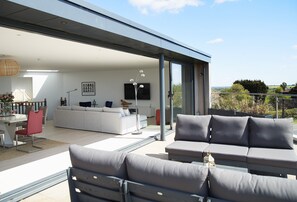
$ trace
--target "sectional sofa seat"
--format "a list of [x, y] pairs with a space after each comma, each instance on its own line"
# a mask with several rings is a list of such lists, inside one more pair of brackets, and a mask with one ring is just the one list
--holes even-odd
[[275, 119], [247, 117], [236, 117], [212, 115], [197, 116], [189, 115], [178, 115], [177, 119], [175, 141], [164, 149], [168, 154], [169, 159], [187, 162], [198, 161], [202, 161], [207, 152], [210, 152], [218, 164], [246, 167], [251, 170], [272, 172], [280, 174], [297, 174], [297, 157], [294, 150], [293, 143], [293, 128], [291, 119]]
[[133, 154], [113, 151], [104, 151], [91, 149], [76, 145], [71, 145], [69, 149], [72, 166], [68, 170], [68, 179], [71, 201], [117, 201], [130, 202], [167, 201], [171, 202], [190, 201], [216, 201], [220, 202], [233, 201], [244, 202], [257, 201], [268, 201], [272, 202], [281, 201], [297, 201], [297, 181], [280, 178], [254, 175], [237, 171], [214, 168], [209, 168], [194, 164], [171, 161]]
[[[54, 112], [54, 125], [57, 127], [61, 127], [75, 129], [95, 131], [108, 133], [119, 134], [124, 134], [132, 132], [136, 130], [136, 114], [130, 114], [129, 110], [124, 110], [121, 108], [110, 108], [106, 107], [100, 108], [87, 107], [75, 106], [59, 106]], [[144, 115], [139, 115], [139, 125], [141, 129], [147, 126], [147, 117]]]

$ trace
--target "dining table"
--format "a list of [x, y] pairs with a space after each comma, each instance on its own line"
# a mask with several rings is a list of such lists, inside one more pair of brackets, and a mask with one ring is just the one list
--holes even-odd
[[14, 115], [4, 116], [0, 116], [0, 130], [3, 130], [4, 132], [4, 139], [3, 144], [5, 144], [1, 146], [10, 147], [16, 146], [15, 145], [15, 140], [14, 142], [15, 137], [15, 133], [17, 125], [17, 123], [27, 121], [27, 115], [23, 114], [12, 114]]

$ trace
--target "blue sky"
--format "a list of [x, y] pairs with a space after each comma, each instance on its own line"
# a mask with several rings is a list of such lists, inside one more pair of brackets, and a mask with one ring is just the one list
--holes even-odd
[[297, 0], [85, 0], [109, 11], [173, 38], [181, 42], [211, 55], [212, 59], [210, 66], [211, 78], [211, 86], [230, 86], [236, 80], [243, 79], [260, 80], [264, 81], [267, 85], [278, 85], [285, 81], [288, 85], [297, 83]]

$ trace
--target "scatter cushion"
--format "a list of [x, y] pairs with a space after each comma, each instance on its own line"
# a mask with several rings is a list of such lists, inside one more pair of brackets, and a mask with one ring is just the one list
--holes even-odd
[[74, 105], [72, 106], [71, 107], [72, 110], [81, 111], [85, 111], [86, 109], [86, 107], [83, 107]]
[[248, 153], [247, 160], [248, 164], [252, 164], [268, 166], [273, 166], [287, 168], [293, 168], [293, 169], [297, 168], [297, 157], [294, 150], [290, 149], [284, 149], [264, 148], [252, 148], [254, 147], [250, 148]]
[[233, 117], [223, 116], [213, 115], [211, 121], [212, 125], [211, 138], [210, 142], [213, 143], [228, 144], [235, 145], [248, 146], [248, 117]]
[[209, 142], [210, 134], [210, 124], [211, 116], [209, 115], [198, 116], [190, 115], [184, 115], [178, 114], [180, 115], [177, 115], [176, 127], [176, 131], [175, 140], [179, 140], [198, 141]]
[[250, 127], [250, 146], [253, 147], [261, 147], [289, 149], [293, 149], [293, 128], [292, 119], [279, 119], [261, 118], [257, 118], [251, 117], [249, 121]]
[[102, 108], [90, 107], [86, 107], [86, 111], [92, 111], [101, 112], [104, 110]]
[[124, 109], [119, 107], [115, 108], [103, 107], [103, 111], [105, 112], [120, 113], [121, 113], [121, 116], [124, 117], [125, 115], [125, 114], [123, 110]]
[[216, 198], [229, 201], [248, 202], [260, 202], [267, 201], [271, 202], [288, 201], [297, 201], [297, 181], [276, 177], [270, 177], [266, 176], [254, 175], [237, 171], [233, 171], [224, 169], [215, 168], [211, 168], [209, 171], [210, 197]]
[[130, 112], [129, 109], [123, 109], [125, 116], [130, 116]]
[[206, 167], [192, 164], [170, 161], [146, 156], [146, 157], [139, 155], [129, 153], [126, 158], [126, 163], [128, 175], [128, 180], [140, 183], [152, 185], [184, 192], [196, 194], [202, 196], [206, 196], [208, 191], [207, 190], [207, 180], [208, 170]]
[[109, 151], [98, 150], [89, 148], [87, 148], [77, 145], [70, 145], [69, 149], [71, 162], [73, 167], [95, 172], [105, 175], [109, 175], [124, 179], [126, 178], [126, 167], [124, 162], [127, 154], [123, 152]]
[[62, 110], [71, 110], [71, 106], [57, 106], [57, 109]]

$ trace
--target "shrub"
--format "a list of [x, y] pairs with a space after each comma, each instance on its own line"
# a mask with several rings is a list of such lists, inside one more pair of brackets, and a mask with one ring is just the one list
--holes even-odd
[[223, 90], [219, 95], [213, 95], [212, 98], [213, 103], [212, 107], [216, 109], [232, 110], [253, 114], [263, 115], [268, 113], [271, 109], [270, 105], [265, 103], [259, 102], [253, 100], [252, 96], [249, 95], [249, 91], [243, 88], [243, 86], [239, 84], [233, 84], [230, 88]]

